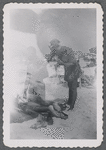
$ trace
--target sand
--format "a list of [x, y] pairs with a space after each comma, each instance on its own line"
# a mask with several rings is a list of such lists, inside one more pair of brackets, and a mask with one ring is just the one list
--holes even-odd
[[10, 138], [13, 139], [96, 139], [97, 130], [96, 129], [96, 88], [94, 88], [90, 87], [90, 88], [83, 87], [81, 88], [82, 89], [78, 88], [78, 96], [74, 109], [69, 111], [65, 111], [68, 115], [69, 116], [67, 120], [59, 119], [61, 118], [55, 118], [54, 116], [53, 121], [54, 121], [53, 125], [47, 125], [46, 121], [45, 123], [46, 127], [42, 127], [37, 129], [33, 129], [30, 127], [37, 123], [37, 119], [35, 115], [35, 118], [25, 114], [17, 112], [17, 113], [11, 115], [12, 117], [10, 127]]

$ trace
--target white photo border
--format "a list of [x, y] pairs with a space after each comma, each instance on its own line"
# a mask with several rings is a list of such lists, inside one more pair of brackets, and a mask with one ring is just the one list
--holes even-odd
[[[76, 147], [82, 147], [80, 148], [87, 147], [96, 147], [100, 146], [103, 140], [103, 97], [102, 99], [103, 93], [103, 11], [100, 4], [94, 3], [79, 3], [81, 4], [73, 3], [54, 3], [56, 4], [48, 3], [43, 3], [45, 4], [40, 3], [36, 4], [30, 3], [26, 4], [20, 3], [11, 3], [5, 5], [3, 11], [4, 11], [3, 22], [3, 32], [4, 42], [3, 46], [4, 50], [3, 57], [4, 55], [4, 59], [3, 63], [4, 67], [3, 74], [4, 72], [3, 81], [3, 97], [4, 101], [3, 112], [3, 138], [4, 144], [7, 146], [16, 148], [17, 147], [47, 147], [45, 148], [52, 147], [62, 147], [60, 148], [66, 147], [64, 148], [71, 147], [69, 148]], [[7, 73], [10, 72], [9, 68], [7, 64], [8, 60], [8, 53], [6, 50], [8, 49], [7, 45], [7, 35], [9, 34], [8, 32], [9, 10], [13, 9], [12, 8], [16, 9], [21, 8], [32, 8], [50, 8], [48, 9], [57, 8], [94, 8], [96, 9], [97, 23], [96, 22], [97, 28], [97, 54], [97, 139], [90, 140], [86, 139], [81, 139], [59, 140], [43, 140], [45, 139], [40, 140], [36, 140], [32, 139], [28, 140], [16, 140], [10, 139], [10, 119], [8, 113], [9, 115], [9, 98], [11, 98], [9, 94], [9, 89], [12, 87], [9, 87], [9, 83], [10, 83]]]

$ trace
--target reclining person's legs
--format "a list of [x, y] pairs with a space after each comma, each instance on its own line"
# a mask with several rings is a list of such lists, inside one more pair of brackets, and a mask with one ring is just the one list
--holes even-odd
[[48, 107], [46, 106], [44, 106], [34, 102], [28, 102], [27, 104], [27, 108], [31, 109], [31, 110], [39, 112], [48, 111]]
[[53, 105], [51, 105], [48, 107], [53, 116], [57, 118], [66, 119], [68, 118], [68, 115], [62, 112], [59, 112], [54, 109]]

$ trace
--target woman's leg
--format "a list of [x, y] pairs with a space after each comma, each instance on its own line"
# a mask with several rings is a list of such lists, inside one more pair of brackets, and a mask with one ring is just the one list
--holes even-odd
[[67, 85], [69, 85], [69, 96], [68, 105], [70, 105], [70, 109], [73, 109], [75, 104], [75, 102], [77, 98], [77, 79], [75, 79]]
[[68, 82], [69, 94], [69, 96], [67, 104], [70, 105], [71, 105], [72, 101], [72, 82]]

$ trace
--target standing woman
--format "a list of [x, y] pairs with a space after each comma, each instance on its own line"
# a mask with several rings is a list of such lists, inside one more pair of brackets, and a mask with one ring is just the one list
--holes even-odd
[[68, 82], [69, 91], [69, 95], [68, 104], [70, 106], [69, 110], [72, 110], [74, 108], [75, 102], [77, 98], [77, 81], [81, 73], [81, 69], [80, 66], [75, 57], [74, 54], [73, 50], [70, 48], [65, 46], [61, 46], [60, 43], [60, 41], [56, 39], [55, 39], [50, 42], [50, 47], [49, 45], [50, 50], [51, 50], [49, 59], [51, 60], [54, 55], [57, 55], [58, 56], [58, 60], [57, 61], [59, 65], [64, 65], [65, 71], [65, 75], [64, 80]]

